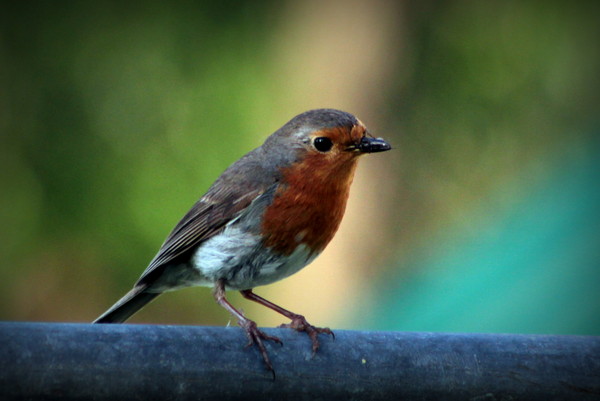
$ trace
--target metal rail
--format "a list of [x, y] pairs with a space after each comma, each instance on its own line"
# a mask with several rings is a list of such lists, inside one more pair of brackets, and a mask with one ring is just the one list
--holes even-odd
[[0, 323], [0, 400], [126, 400], [130, 399], [149, 400], [292, 400], [296, 399], [349, 400], [600, 400], [600, 337], [570, 336], [518, 335], [336, 331], [335, 342], [327, 336], [321, 337], [321, 350], [312, 358], [308, 336], [285, 329], [265, 329], [268, 334], [279, 336], [285, 342], [283, 347], [273, 344], [267, 345], [277, 376], [273, 381], [256, 349], [244, 347], [248, 340], [239, 328], [144, 325], [106, 325], [47, 323]]

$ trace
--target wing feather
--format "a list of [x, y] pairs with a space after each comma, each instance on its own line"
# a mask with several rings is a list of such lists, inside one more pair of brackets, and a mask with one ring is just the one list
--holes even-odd
[[188, 212], [179, 222], [167, 237], [156, 255], [152, 260], [138, 281], [139, 284], [152, 279], [149, 275], [178, 258], [195, 249], [198, 245], [222, 231], [227, 224], [238, 217], [254, 200], [263, 194], [279, 180], [279, 170], [273, 165], [263, 163], [264, 157], [264, 150], [259, 147], [244, 156], [225, 171], [215, 182], [206, 193]]
[[186, 253], [221, 231], [225, 225], [237, 217], [254, 199], [262, 194], [262, 189], [253, 190], [242, 195], [234, 193], [223, 194], [222, 199], [212, 199], [204, 197], [197, 202], [175, 227], [165, 240], [158, 252], [140, 278], [141, 280], [157, 268], [170, 262]]

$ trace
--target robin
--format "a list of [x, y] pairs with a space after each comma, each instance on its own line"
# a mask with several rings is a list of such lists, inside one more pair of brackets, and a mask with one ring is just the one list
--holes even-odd
[[276, 305], [254, 293], [252, 288], [272, 283], [294, 274], [314, 260], [332, 239], [342, 219], [359, 155], [392, 149], [386, 141], [371, 136], [361, 121], [349, 113], [332, 109], [318, 109], [305, 112], [295, 117], [266, 139], [264, 143], [227, 168], [208, 190], [174, 228], [132, 289], [93, 323], [121, 323], [163, 292], [190, 286], [213, 286], [215, 301], [234, 316], [249, 338], [249, 345], [257, 344], [268, 370], [275, 374], [263, 341], [282, 342], [258, 329], [256, 324], [228, 302], [225, 295], [226, 290], [238, 290], [245, 298], [263, 305], [290, 319], [290, 323], [282, 326], [306, 332], [311, 339], [313, 354], [319, 347], [318, 335], [322, 333], [334, 336], [331, 329], [311, 326], [304, 317]]

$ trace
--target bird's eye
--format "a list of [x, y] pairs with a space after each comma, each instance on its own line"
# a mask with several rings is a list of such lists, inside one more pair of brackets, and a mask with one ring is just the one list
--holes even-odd
[[316, 149], [321, 152], [328, 152], [332, 147], [333, 145], [332, 140], [326, 137], [318, 137], [314, 139], [313, 144]]

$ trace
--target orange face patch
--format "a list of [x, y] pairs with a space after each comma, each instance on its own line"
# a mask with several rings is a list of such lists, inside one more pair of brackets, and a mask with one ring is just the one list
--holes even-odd
[[261, 232], [265, 239], [265, 245], [278, 252], [289, 255], [301, 244], [308, 246], [313, 252], [320, 253], [333, 237], [338, 228], [344, 213], [353, 177], [360, 152], [347, 150], [359, 142], [365, 133], [365, 129], [362, 124], [351, 127], [340, 127], [314, 132], [311, 137], [328, 137], [334, 145], [328, 152], [320, 152], [313, 148], [308, 149], [298, 162], [289, 167], [282, 169], [283, 178], [282, 183], [264, 217]]

